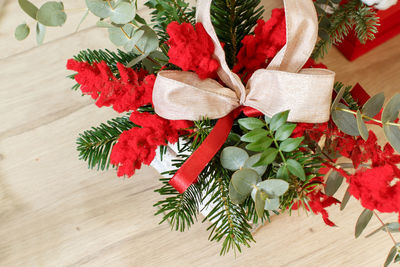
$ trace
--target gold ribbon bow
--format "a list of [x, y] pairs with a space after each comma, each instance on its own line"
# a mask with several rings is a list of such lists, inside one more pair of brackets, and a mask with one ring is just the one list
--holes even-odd
[[238, 76], [229, 69], [225, 59], [225, 55], [211, 22], [210, 14], [211, 0], [197, 0], [197, 22], [201, 22], [215, 45], [214, 57], [221, 63], [217, 74], [227, 87], [223, 86], [216, 81], [211, 79], [201, 80], [194, 72], [176, 71], [159, 71], [153, 91], [153, 100], [155, 111], [158, 115], [170, 120], [199, 120], [203, 118], [218, 119], [223, 117], [240, 106], [248, 106], [256, 109], [268, 116], [290, 109], [288, 121], [296, 122], [321, 123], [329, 120], [331, 100], [335, 73], [329, 70], [315, 68], [301, 69], [310, 56], [317, 40], [318, 24], [316, 11], [312, 0], [284, 0], [286, 21], [286, 29], [287, 43], [272, 60], [266, 69], [259, 69], [254, 73], [245, 87]]

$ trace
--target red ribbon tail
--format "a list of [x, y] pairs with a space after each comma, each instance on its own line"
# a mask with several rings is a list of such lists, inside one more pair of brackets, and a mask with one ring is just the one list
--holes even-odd
[[212, 131], [210, 133], [200, 146], [186, 161], [171, 179], [169, 182], [178, 192], [182, 194], [192, 184], [196, 182], [198, 177], [202, 171], [220, 149], [227, 139], [231, 130], [234, 121], [235, 115], [233, 112], [218, 120]]

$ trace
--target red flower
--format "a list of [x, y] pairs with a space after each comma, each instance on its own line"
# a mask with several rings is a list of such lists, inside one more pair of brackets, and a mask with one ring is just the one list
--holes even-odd
[[396, 166], [386, 165], [385, 166], [377, 167], [370, 169], [363, 169], [357, 172], [348, 179], [350, 186], [349, 193], [358, 199], [359, 199], [363, 207], [372, 210], [377, 210], [381, 212], [400, 212], [400, 171]]
[[153, 138], [155, 137], [152, 134], [152, 130], [148, 128], [136, 128], [123, 132], [120, 137], [118, 141], [113, 148], [110, 156], [110, 160], [111, 164], [118, 166], [118, 176], [125, 176], [123, 175], [132, 176], [135, 172], [135, 170], [141, 168], [142, 163], [149, 165], [153, 160], [156, 154], [156, 150], [158, 146], [158, 140]]
[[168, 53], [169, 58], [169, 62], [179, 67], [184, 71], [195, 71], [201, 79], [210, 78], [215, 78], [217, 69], [219, 68], [219, 63], [213, 56], [215, 48], [214, 44], [201, 23], [196, 23], [195, 28], [189, 23], [180, 24], [176, 22], [171, 22], [167, 28], [167, 33], [169, 34], [170, 38], [168, 42], [170, 49]]
[[243, 45], [237, 56], [237, 64], [234, 66], [233, 71], [243, 76], [245, 81], [247, 81], [255, 71], [261, 68], [265, 68], [269, 62], [286, 43], [286, 30], [285, 15], [283, 9], [273, 9], [271, 17], [268, 21], [259, 20], [256, 27], [253, 35], [245, 36], [242, 41]]
[[95, 104], [99, 107], [106, 106], [112, 106], [118, 112], [122, 112], [136, 110], [138, 107], [152, 103], [152, 91], [156, 77], [153, 75], [144, 76], [144, 72], [142, 70], [138, 73], [130, 68], [126, 68], [122, 63], [117, 63], [117, 66], [120, 78], [116, 77], [105, 62], [95, 63], [91, 64], [70, 59], [67, 64], [67, 68], [79, 72], [75, 75], [75, 79], [81, 86], [81, 90], [83, 94], [86, 94], [97, 100]]

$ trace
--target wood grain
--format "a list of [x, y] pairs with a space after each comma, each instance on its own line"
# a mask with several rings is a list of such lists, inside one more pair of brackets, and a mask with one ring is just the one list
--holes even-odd
[[[198, 223], [185, 233], [171, 232], [167, 224], [157, 225], [161, 218], [153, 216], [155, 209], [152, 205], [161, 197], [152, 191], [159, 186], [159, 174], [152, 168], [144, 168], [131, 179], [117, 179], [114, 171], [102, 172], [87, 169], [85, 163], [78, 160], [75, 148], [75, 139], [80, 132], [118, 115], [108, 108], [98, 109], [88, 97], [83, 97], [69, 89], [73, 82], [64, 78], [69, 73], [65, 69], [66, 60], [82, 48], [97, 48], [110, 47], [105, 30], [86, 27], [82, 32], [64, 36], [59, 35], [41, 47], [34, 47], [25, 43], [20, 47], [11, 48], [11, 41], [2, 34], [0, 47], [6, 54], [0, 62], [2, 87], [0, 95], [0, 266], [269, 266], [381, 266], [392, 244], [389, 238], [383, 233], [368, 238], [353, 239], [355, 222], [362, 209], [357, 201], [352, 199], [345, 211], [341, 212], [335, 207], [329, 209], [331, 218], [339, 227], [331, 228], [324, 225], [320, 216], [308, 216], [304, 213], [274, 217], [271, 223], [260, 229], [255, 236], [257, 243], [239, 255], [218, 256], [220, 244], [207, 241], [207, 223]], [[324, 62], [337, 73], [338, 80], [351, 84], [359, 82], [371, 93], [384, 90], [387, 96], [399, 92], [400, 72], [400, 35], [352, 63], [346, 61], [338, 51], [333, 48]], [[7, 15], [7, 25], [18, 23], [21, 16]], [[366, 232], [373, 230], [379, 226], [378, 220], [373, 219]], [[396, 215], [382, 216], [388, 220], [396, 220]], [[279, 1], [273, 0], [268, 7], [276, 6]]]

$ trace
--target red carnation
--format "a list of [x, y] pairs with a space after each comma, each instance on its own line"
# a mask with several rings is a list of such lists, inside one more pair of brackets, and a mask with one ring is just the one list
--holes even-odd
[[195, 71], [201, 79], [210, 78], [215, 78], [217, 69], [219, 68], [219, 63], [213, 56], [215, 47], [210, 37], [205, 30], [201, 23], [196, 23], [195, 28], [189, 23], [180, 24], [176, 22], [171, 22], [167, 28], [167, 33], [169, 34], [170, 38], [168, 42], [170, 49], [168, 53], [169, 58], [169, 62], [179, 67], [184, 71]]

